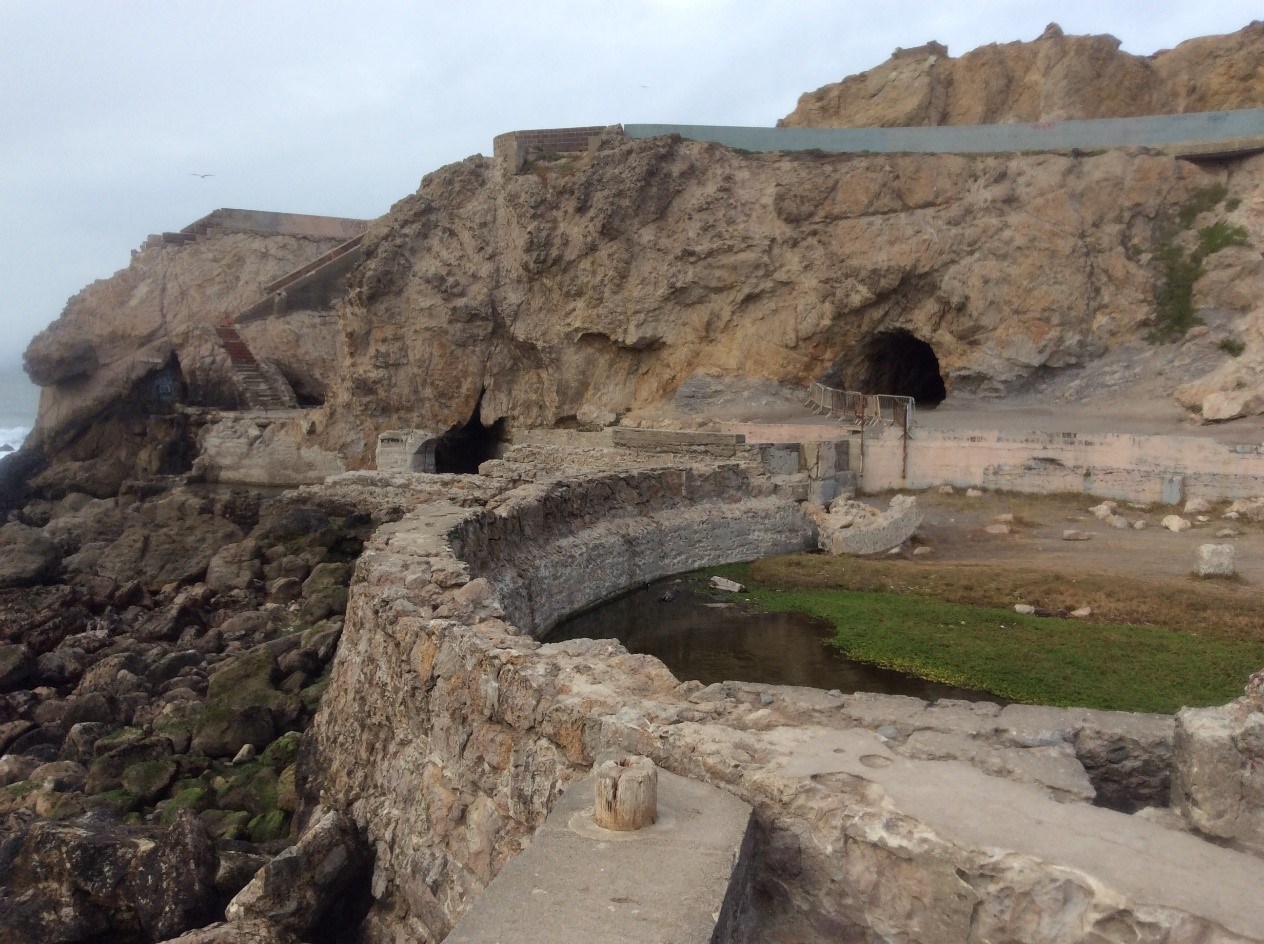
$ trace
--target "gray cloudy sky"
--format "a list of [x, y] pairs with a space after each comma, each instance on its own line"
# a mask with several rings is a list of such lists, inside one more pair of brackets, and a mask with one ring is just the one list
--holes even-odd
[[878, 64], [895, 48], [938, 39], [956, 56], [982, 43], [1032, 39], [1053, 19], [1068, 32], [1112, 32], [1131, 53], [1147, 54], [1193, 36], [1234, 31], [1261, 14], [1259, 0], [1221, 0], [1204, 4], [1158, 0], [1061, 0], [1057, 3], [969, 0], [955, 3], [855, 0], [500, 0], [415, 0], [0, 0], [0, 279], [0, 369], [14, 365], [30, 337], [59, 314], [67, 298], [88, 282], [114, 273], [149, 233], [177, 229], [219, 206], [367, 217], [378, 216], [416, 187], [423, 173], [473, 153], [489, 153], [495, 133], [520, 128], [629, 122], [769, 125], [792, 109], [800, 93]]

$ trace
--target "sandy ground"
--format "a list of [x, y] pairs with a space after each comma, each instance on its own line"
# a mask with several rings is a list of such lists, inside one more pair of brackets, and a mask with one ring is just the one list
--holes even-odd
[[[1095, 518], [1088, 510], [1100, 501], [1092, 496], [1031, 496], [988, 492], [981, 498], [968, 498], [962, 493], [943, 495], [932, 489], [919, 497], [926, 518], [918, 533], [920, 542], [933, 547], [932, 553], [920, 559], [974, 566], [996, 564], [1069, 573], [1110, 573], [1140, 577], [1185, 578], [1197, 569], [1198, 546], [1209, 543], [1234, 544], [1236, 564], [1243, 583], [1237, 590], [1264, 596], [1264, 526], [1220, 518], [1228, 503], [1218, 504], [1208, 516], [1210, 520], [1180, 534], [1160, 527], [1161, 519], [1177, 510], [1159, 505], [1151, 508], [1120, 503], [1117, 512], [1131, 521], [1145, 520], [1145, 530], [1118, 530]], [[983, 530], [1002, 514], [1013, 514], [1017, 519], [1010, 534], [991, 534]], [[1073, 528], [1093, 535], [1088, 541], [1064, 541], [1061, 533]], [[1240, 533], [1236, 537], [1216, 538], [1216, 533], [1228, 527]], [[872, 503], [885, 506], [885, 498], [868, 498]]]

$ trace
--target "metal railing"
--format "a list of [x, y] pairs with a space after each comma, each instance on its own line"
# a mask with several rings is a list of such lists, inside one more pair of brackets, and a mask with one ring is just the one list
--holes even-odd
[[807, 404], [817, 415], [828, 415], [847, 425], [861, 429], [884, 426], [906, 430], [915, 424], [915, 402], [912, 397], [880, 394], [865, 394], [860, 392], [839, 390], [814, 382], [809, 388]]
[[831, 416], [845, 426], [858, 430], [860, 434], [860, 469], [863, 470], [866, 456], [866, 431], [887, 427], [899, 429], [902, 442], [902, 478], [907, 479], [910, 429], [915, 424], [915, 401], [913, 397], [881, 394], [867, 394], [836, 389], [814, 382], [809, 386], [807, 404], [816, 414]]

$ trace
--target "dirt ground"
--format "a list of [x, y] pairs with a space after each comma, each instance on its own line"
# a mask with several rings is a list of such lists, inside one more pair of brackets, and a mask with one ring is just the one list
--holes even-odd
[[[1215, 505], [1204, 523], [1195, 521], [1191, 530], [1176, 534], [1161, 527], [1162, 517], [1180, 510], [1165, 506], [1143, 506], [1120, 502], [1115, 512], [1131, 521], [1146, 521], [1144, 530], [1113, 528], [1088, 511], [1101, 500], [1085, 495], [1036, 496], [989, 492], [978, 498], [969, 498], [961, 491], [948, 496], [933, 489], [919, 494], [925, 517], [915, 543], [932, 547], [931, 553], [911, 559], [975, 566], [998, 565], [1072, 573], [1110, 573], [1139, 577], [1186, 578], [1197, 569], [1198, 547], [1205, 543], [1233, 544], [1241, 583], [1224, 585], [1228, 593], [1264, 596], [1264, 525], [1221, 518], [1229, 503]], [[984, 529], [1005, 514], [1015, 515], [1010, 534], [990, 534]], [[1071, 528], [1093, 535], [1087, 541], [1065, 541], [1061, 534]], [[886, 496], [868, 496], [865, 500], [885, 507]], [[1215, 533], [1230, 528], [1239, 534], [1219, 539]]]

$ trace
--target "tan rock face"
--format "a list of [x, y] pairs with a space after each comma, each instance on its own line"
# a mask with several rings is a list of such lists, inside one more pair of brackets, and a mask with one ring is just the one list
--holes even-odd
[[[127, 398], [136, 384], [174, 361], [193, 401], [226, 406], [234, 406], [227, 357], [214, 335], [213, 326], [258, 300], [261, 286], [317, 256], [338, 242], [304, 237], [235, 233], [207, 238], [184, 246], [150, 245], [134, 253], [130, 265], [113, 276], [91, 284], [70, 300], [60, 318], [34, 339], [24, 357], [29, 375], [44, 388], [34, 437], [54, 454], [68, 445], [109, 406]], [[250, 331], [250, 342], [260, 344], [260, 356], [289, 353], [295, 346], [284, 318]], [[326, 343], [312, 343], [315, 361], [320, 364], [322, 348], [334, 349], [337, 334], [329, 324]], [[305, 333], [315, 341], [320, 334], [309, 324]]]
[[551, 425], [589, 409], [619, 414], [665, 400], [691, 375], [744, 376], [797, 384], [826, 375], [843, 384], [864, 382], [866, 341], [883, 330], [904, 329], [932, 345], [949, 390], [1002, 390], [1037, 368], [1077, 364], [1120, 337], [1135, 335], [1153, 314], [1153, 275], [1143, 260], [1157, 222], [1207, 177], [1190, 163], [1122, 152], [1081, 159], [1050, 155], [1016, 157], [743, 155], [713, 145], [664, 139], [608, 142], [589, 164], [564, 177], [504, 176], [487, 160], [476, 158], [439, 170], [374, 226], [341, 314], [347, 356], [328, 402], [324, 442], [367, 461], [367, 431], [390, 428], [446, 429], [468, 420], [480, 398], [483, 422], [505, 417], [514, 425]]
[[929, 126], [1118, 117], [1260, 107], [1264, 102], [1264, 22], [1254, 22], [1234, 34], [1197, 38], [1146, 58], [1120, 51], [1120, 41], [1111, 36], [1067, 36], [1053, 26], [1035, 41], [985, 45], [954, 59], [938, 44], [898, 52], [887, 63], [803, 95], [794, 111], [779, 123], [788, 127]]

